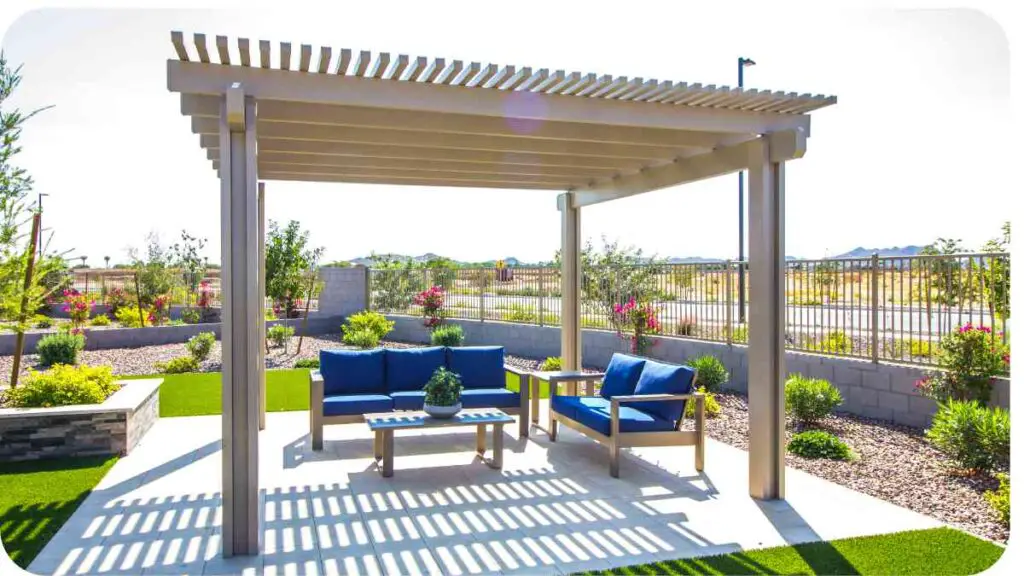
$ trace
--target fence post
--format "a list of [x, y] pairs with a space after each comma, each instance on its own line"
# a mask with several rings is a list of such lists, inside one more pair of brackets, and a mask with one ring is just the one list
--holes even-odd
[[480, 282], [479, 283], [479, 313], [481, 322], [485, 321], [485, 297], [486, 277], [487, 269], [481, 268], [479, 271]]
[[544, 281], [545, 267], [540, 267], [538, 275], [538, 322], [539, 326], [544, 326]]
[[733, 308], [732, 285], [732, 265], [731, 260], [727, 260], [725, 264], [726, 278], [726, 284], [725, 288], [726, 294], [726, 342], [731, 345], [733, 342]]
[[871, 260], [871, 354], [872, 362], [878, 363], [879, 359], [879, 295], [878, 288], [879, 266], [879, 258], [877, 253], [873, 253]]
[[371, 284], [372, 280], [372, 270], [367, 265], [364, 269], [364, 309], [368, 311], [373, 309], [371, 297], [372, 292], [372, 288]]

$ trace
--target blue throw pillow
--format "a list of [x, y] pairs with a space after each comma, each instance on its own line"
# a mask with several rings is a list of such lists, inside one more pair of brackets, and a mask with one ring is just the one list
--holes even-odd
[[385, 355], [384, 348], [366, 351], [344, 350], [320, 350], [320, 371], [324, 380], [325, 395], [380, 393], [384, 391], [385, 381]]
[[474, 347], [456, 347], [448, 348], [447, 362], [449, 370], [461, 376], [462, 386], [467, 389], [480, 388], [505, 388], [504, 353], [504, 348], [500, 346], [478, 346]]
[[[695, 371], [687, 366], [662, 363], [648, 360], [645, 365], [640, 375], [635, 394], [639, 395], [648, 394], [689, 394], [691, 390]], [[628, 403], [629, 406], [673, 422], [677, 422], [682, 417], [685, 401], [670, 401], [668, 402], [644, 402]]]
[[600, 391], [601, 396], [608, 399], [612, 396], [633, 395], [638, 381], [645, 364], [645, 359], [620, 353], [614, 353], [607, 367]]
[[446, 356], [444, 347], [435, 347], [400, 349], [386, 349], [385, 353], [386, 363], [386, 388], [387, 392], [422, 390], [437, 368], [446, 366]]

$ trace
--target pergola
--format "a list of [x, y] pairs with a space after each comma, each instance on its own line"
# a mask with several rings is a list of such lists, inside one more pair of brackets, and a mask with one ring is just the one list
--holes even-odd
[[749, 169], [750, 301], [748, 362], [750, 419], [749, 492], [756, 499], [784, 498], [784, 164], [803, 156], [810, 133], [810, 111], [836, 103], [836, 97], [730, 88], [675, 82], [396, 55], [301, 45], [293, 56], [291, 44], [215, 37], [216, 62], [203, 34], [195, 34], [189, 44], [181, 32], [171, 32], [177, 58], [167, 61], [168, 89], [181, 94], [181, 108], [221, 180], [223, 323], [223, 551], [226, 556], [259, 553], [257, 438], [265, 412], [263, 282], [263, 180], [558, 190], [562, 226], [561, 355], [566, 370], [581, 368], [580, 279], [580, 220], [582, 207]]

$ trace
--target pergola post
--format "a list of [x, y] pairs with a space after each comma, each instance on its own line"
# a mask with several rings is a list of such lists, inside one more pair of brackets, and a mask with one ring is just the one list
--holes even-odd
[[749, 492], [752, 497], [760, 499], [781, 499], [785, 497], [784, 482], [785, 429], [784, 394], [785, 351], [784, 342], [785, 315], [784, 288], [785, 257], [784, 244], [784, 163], [772, 161], [769, 138], [763, 137], [750, 148], [749, 177], [749, 231], [750, 237], [749, 274], [750, 296], [748, 366], [749, 428], [750, 432], [749, 471]]
[[256, 555], [259, 549], [258, 448], [259, 390], [263, 369], [260, 352], [262, 344], [262, 312], [259, 308], [259, 286], [256, 277], [259, 273], [258, 206], [256, 154], [256, 106], [254, 98], [246, 96], [241, 86], [236, 83], [228, 88], [221, 105], [220, 136], [222, 280], [222, 367], [223, 413], [222, 420], [223, 556]]
[[581, 270], [580, 249], [581, 239], [580, 208], [574, 206], [573, 193], [568, 192], [558, 196], [558, 207], [561, 212], [561, 355], [563, 370], [580, 370], [582, 362], [581, 312], [580, 303]]
[[[259, 269], [257, 274], [259, 307], [259, 315], [262, 328], [260, 333], [266, 338], [266, 317], [265, 313], [266, 301], [265, 270], [266, 261], [265, 252], [265, 183], [258, 182], [258, 237]], [[266, 379], [265, 364], [266, 344], [259, 346], [260, 366], [259, 399], [259, 430], [264, 430], [266, 426]]]

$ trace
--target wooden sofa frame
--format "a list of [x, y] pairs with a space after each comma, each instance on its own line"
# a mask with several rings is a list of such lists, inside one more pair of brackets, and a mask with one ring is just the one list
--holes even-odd
[[[627, 447], [682, 446], [695, 446], [695, 467], [698, 472], [704, 469], [705, 425], [705, 393], [693, 392], [688, 394], [658, 394], [614, 396], [610, 398], [611, 424], [611, 434], [607, 436], [549, 408], [549, 437], [552, 442], [557, 440], [557, 428], [559, 423], [585, 435], [608, 447], [610, 458], [610, 475], [615, 478], [619, 477], [619, 449]], [[681, 401], [690, 400], [694, 401], [695, 430], [689, 431], [681, 430], [686, 410], [676, 424], [674, 430], [653, 432], [619, 432], [619, 416], [621, 404], [656, 401]], [[577, 394], [577, 387], [568, 387], [573, 396]], [[554, 396], [556, 391], [552, 390], [550, 395]]]
[[[325, 425], [359, 423], [364, 422], [364, 416], [360, 414], [351, 415], [327, 416], [323, 415], [324, 389], [324, 380], [319, 370], [310, 370], [310, 425], [312, 448], [318, 451], [323, 449], [323, 429]], [[519, 406], [496, 408], [510, 415], [518, 415], [520, 439], [528, 436], [530, 416], [529, 375], [531, 373], [505, 363], [504, 368], [506, 372], [514, 374], [519, 380]]]

